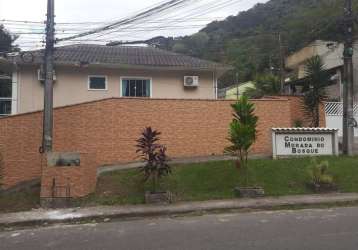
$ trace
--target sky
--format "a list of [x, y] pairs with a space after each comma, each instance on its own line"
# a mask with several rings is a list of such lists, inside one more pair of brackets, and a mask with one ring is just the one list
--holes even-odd
[[[196, 32], [213, 20], [220, 20], [226, 17], [248, 9], [258, 3], [268, 2], [265, 0], [191, 0], [185, 7], [179, 10], [175, 9], [163, 16], [153, 17], [150, 21], [161, 20], [160, 23], [152, 24], [145, 22], [139, 23], [134, 27], [125, 28], [126, 32], [122, 31], [109, 35], [103, 37], [103, 40], [131, 40], [146, 39], [157, 35], [172, 36], [188, 35]], [[165, 2], [165, 0], [55, 0], [56, 23], [73, 22], [112, 22], [132, 15], [154, 5]], [[29, 24], [20, 26], [14, 23], [11, 24], [1, 20], [41, 21], [45, 21], [46, 8], [47, 0], [0, 0], [0, 20], [10, 31], [15, 32], [24, 33], [24, 31], [35, 31], [39, 32], [43, 29], [40, 24]], [[99, 24], [68, 26], [58, 26], [58, 32], [64, 32], [63, 36], [103, 25]], [[25, 47], [30, 46], [30, 42], [37, 42], [42, 39], [42, 35], [31, 34], [27, 35], [21, 34], [19, 41], [17, 41]], [[186, 19], [187, 16], [191, 17]]]

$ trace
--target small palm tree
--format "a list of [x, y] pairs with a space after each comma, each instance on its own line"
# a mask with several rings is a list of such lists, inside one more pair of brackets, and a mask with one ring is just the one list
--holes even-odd
[[326, 97], [326, 90], [325, 92], [326, 87], [330, 85], [330, 76], [326, 70], [325, 71], [325, 66], [320, 56], [314, 56], [306, 61], [305, 66], [305, 72], [307, 79], [305, 83], [303, 88], [304, 96], [304, 104], [307, 115], [312, 118], [311, 126], [315, 127], [319, 127], [320, 113], [320, 105]]
[[280, 93], [280, 81], [278, 77], [272, 74], [263, 74], [265, 75], [260, 75], [255, 78], [254, 83], [254, 87], [250, 88], [247, 88], [244, 93], [244, 95], [249, 97], [250, 98], [262, 98], [263, 96], [272, 95], [279, 95]]
[[229, 134], [228, 140], [231, 142], [231, 146], [226, 148], [226, 152], [227, 152], [238, 157], [237, 166], [239, 170], [244, 172], [246, 178], [245, 179], [246, 185], [247, 187], [249, 182], [248, 167], [248, 154], [251, 147], [256, 140], [257, 128], [258, 117], [254, 115], [255, 109], [254, 104], [249, 102], [248, 98], [246, 96], [242, 96], [237, 102], [238, 103], [231, 105], [234, 111], [233, 115], [233, 119], [230, 125]]

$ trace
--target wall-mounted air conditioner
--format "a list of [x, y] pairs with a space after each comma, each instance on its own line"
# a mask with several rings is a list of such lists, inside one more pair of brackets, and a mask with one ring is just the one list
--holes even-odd
[[187, 87], [198, 87], [199, 85], [199, 76], [184, 76], [184, 86]]

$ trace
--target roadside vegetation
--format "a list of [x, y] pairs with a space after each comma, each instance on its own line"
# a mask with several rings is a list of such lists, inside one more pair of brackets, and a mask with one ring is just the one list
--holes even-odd
[[[237, 166], [235, 161], [221, 161], [217, 162], [178, 165], [173, 165], [172, 174], [159, 180], [159, 190], [169, 190], [175, 195], [175, 201], [200, 201], [216, 199], [230, 199], [235, 197], [233, 190], [237, 185], [245, 185], [246, 177], [237, 173]], [[308, 194], [315, 193], [309, 184], [312, 179], [312, 158], [298, 158], [294, 159], [271, 160], [267, 159], [257, 160], [249, 160], [249, 186], [263, 186], [267, 196], [274, 196]], [[98, 178], [97, 192], [82, 200], [75, 203], [79, 206], [112, 205], [137, 204], [145, 204], [144, 193], [152, 188], [152, 182], [143, 182], [143, 173], [135, 169], [106, 173]], [[332, 176], [339, 192], [358, 192], [358, 157], [318, 157], [317, 162], [330, 162], [326, 174]], [[39, 207], [39, 188], [35, 188], [30, 191], [12, 194], [0, 195], [0, 213], [28, 210]]]
[[[229, 199], [235, 197], [233, 190], [237, 185], [246, 185], [246, 176], [237, 174], [237, 167], [235, 161], [220, 161], [222, 162], [199, 163], [173, 166], [172, 174], [166, 178], [161, 180], [159, 184], [162, 190], [170, 190], [175, 196], [175, 201], [199, 201], [215, 199]], [[268, 160], [249, 160], [249, 176], [250, 186], [262, 186], [265, 190], [267, 196], [297, 195], [314, 193], [314, 190], [308, 185], [311, 179], [312, 158], [301, 158], [297, 159]], [[144, 204], [144, 191], [150, 189], [150, 183], [144, 183], [142, 174], [135, 169], [108, 173], [100, 177], [98, 181], [98, 187], [96, 193], [92, 195], [83, 201], [83, 205], [104, 205], [127, 204]], [[330, 164], [327, 174], [331, 175], [340, 192], [358, 192], [358, 157], [320, 157], [317, 161], [328, 161]]]
[[38, 208], [40, 207], [40, 187], [39, 185], [37, 186], [32, 188], [28, 190], [14, 193], [0, 194], [0, 213], [7, 213], [14, 212], [25, 211]]

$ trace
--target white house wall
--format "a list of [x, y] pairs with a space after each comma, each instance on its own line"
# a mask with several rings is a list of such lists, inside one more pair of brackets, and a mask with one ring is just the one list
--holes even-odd
[[[135, 70], [113, 69], [101, 69], [73, 67], [56, 67], [56, 81], [54, 85], [54, 106], [56, 107], [113, 97], [120, 97], [120, 81], [121, 77], [144, 77], [152, 79], [152, 98], [187, 99], [215, 99], [216, 91], [213, 82], [216, 83], [215, 75], [211, 72], [179, 71], [157, 70]], [[37, 67], [26, 67], [19, 70], [19, 86], [21, 95], [18, 100], [18, 113], [22, 113], [40, 110], [43, 108], [43, 86], [38, 80], [37, 71]], [[101, 91], [88, 91], [88, 75], [102, 75], [107, 76], [107, 83], [108, 89]], [[184, 88], [183, 81], [185, 75], [198, 75], [200, 80], [200, 86], [197, 88]]]

